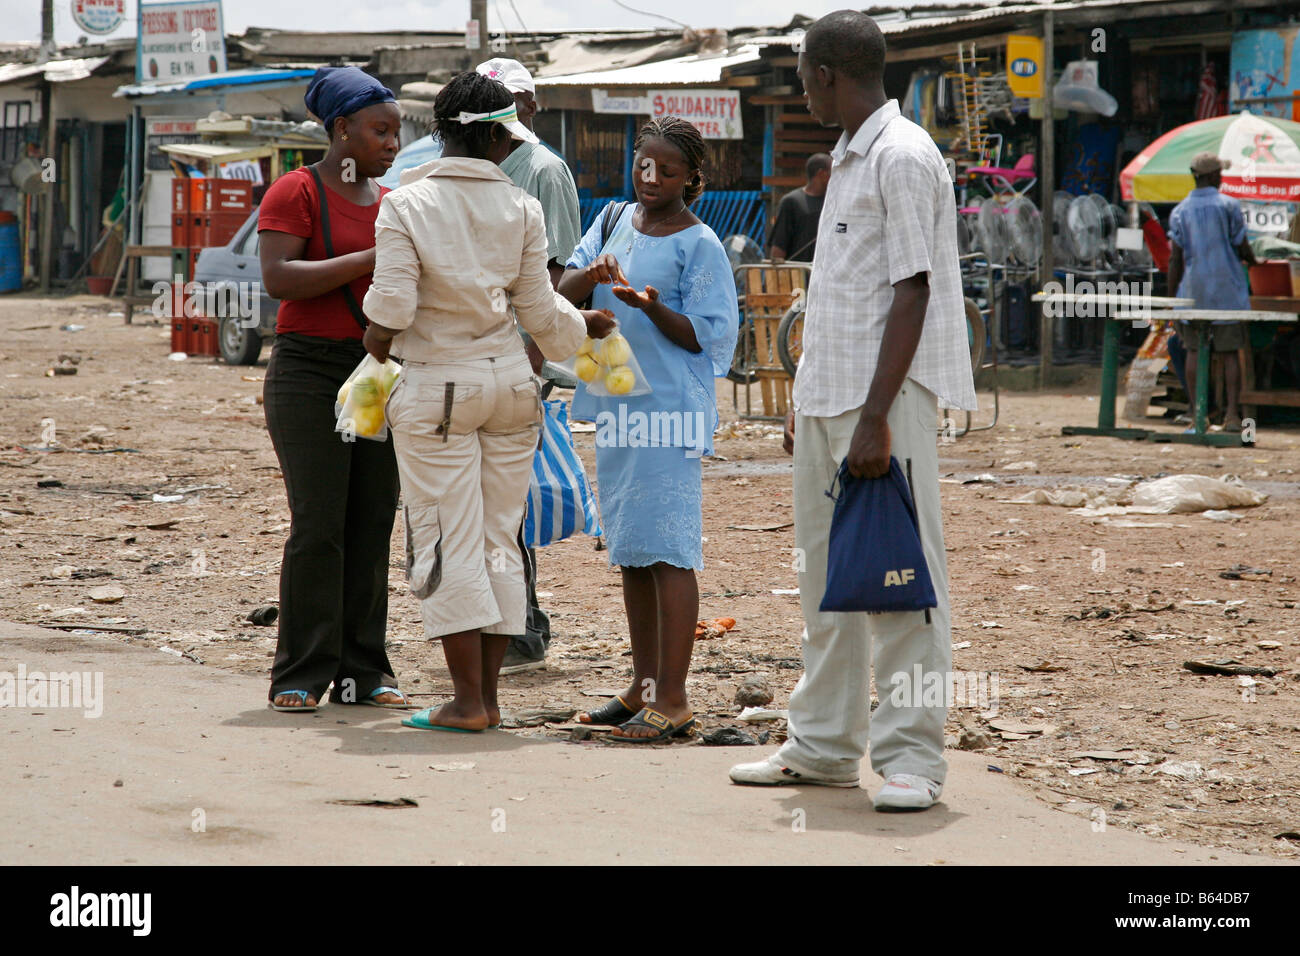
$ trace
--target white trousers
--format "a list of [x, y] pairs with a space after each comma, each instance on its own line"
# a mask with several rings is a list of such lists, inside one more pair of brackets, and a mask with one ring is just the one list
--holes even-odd
[[[779, 760], [797, 771], [841, 775], [857, 773], [869, 742], [872, 768], [879, 774], [912, 773], [943, 783], [948, 765], [942, 756], [947, 704], [910, 692], [916, 676], [950, 686], [951, 640], [947, 569], [942, 530], [937, 458], [937, 400], [933, 393], [907, 378], [887, 416], [892, 454], [911, 478], [921, 542], [939, 604], [928, 613], [921, 611], [874, 614], [818, 611], [826, 583], [828, 545], [834, 502], [825, 494], [847, 452], [861, 412], [858, 408], [834, 417], [796, 416], [794, 464], [795, 542], [804, 559], [799, 581], [805, 628], [802, 647], [805, 670], [790, 698], [789, 738], [779, 752]], [[879, 704], [874, 716], [870, 710], [869, 674], [874, 663]], [[907, 695], [892, 692], [901, 679], [909, 682]], [[863, 541], [863, 548], [888, 547], [887, 543]]]

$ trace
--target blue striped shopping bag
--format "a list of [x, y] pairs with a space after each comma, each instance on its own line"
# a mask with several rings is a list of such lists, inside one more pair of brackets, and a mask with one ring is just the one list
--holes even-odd
[[545, 400], [542, 442], [534, 458], [523, 534], [529, 547], [539, 548], [564, 539], [581, 530], [592, 537], [602, 534], [596, 502], [582, 464], [574, 448], [567, 420], [567, 406], [562, 400]]

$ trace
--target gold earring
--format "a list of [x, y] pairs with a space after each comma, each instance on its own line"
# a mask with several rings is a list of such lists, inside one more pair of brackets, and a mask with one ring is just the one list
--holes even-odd
[[344, 133], [342, 137], [343, 140], [348, 140], [349, 138], [348, 134]]

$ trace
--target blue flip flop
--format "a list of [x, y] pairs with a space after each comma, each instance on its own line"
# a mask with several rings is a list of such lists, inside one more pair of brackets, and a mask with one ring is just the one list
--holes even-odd
[[[410, 710], [414, 706], [407, 695], [396, 687], [382, 686], [377, 688], [364, 700], [359, 703], [387, 709]], [[396, 704], [380, 703], [374, 699], [384, 693], [394, 694], [401, 698], [401, 702]]]
[[[306, 700], [310, 695], [306, 690], [286, 690], [274, 694], [268, 705], [272, 710], [280, 712], [313, 712], [317, 710], [317, 706], [306, 706]], [[286, 706], [274, 704], [274, 698], [281, 696], [297, 696], [302, 703], [298, 706]]]
[[431, 723], [429, 717], [435, 709], [431, 707], [411, 715], [401, 721], [401, 725], [420, 729], [464, 733], [482, 733], [482, 730], [469, 729]]

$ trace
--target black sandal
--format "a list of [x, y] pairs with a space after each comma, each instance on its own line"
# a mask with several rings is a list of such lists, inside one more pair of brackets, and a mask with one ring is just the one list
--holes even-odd
[[608, 701], [600, 707], [585, 713], [589, 720], [578, 720], [579, 723], [595, 725], [620, 726], [635, 716], [636, 712], [628, 708], [620, 696], [615, 696], [612, 700]]
[[655, 736], [639, 737], [609, 735], [606, 739], [615, 742], [637, 744], [643, 744], [664, 741], [677, 736], [689, 736], [692, 732], [696, 722], [693, 715], [685, 720], [680, 726], [676, 725], [665, 715], [649, 707], [645, 707], [619, 728], [624, 729], [632, 727], [649, 727], [659, 732]]

